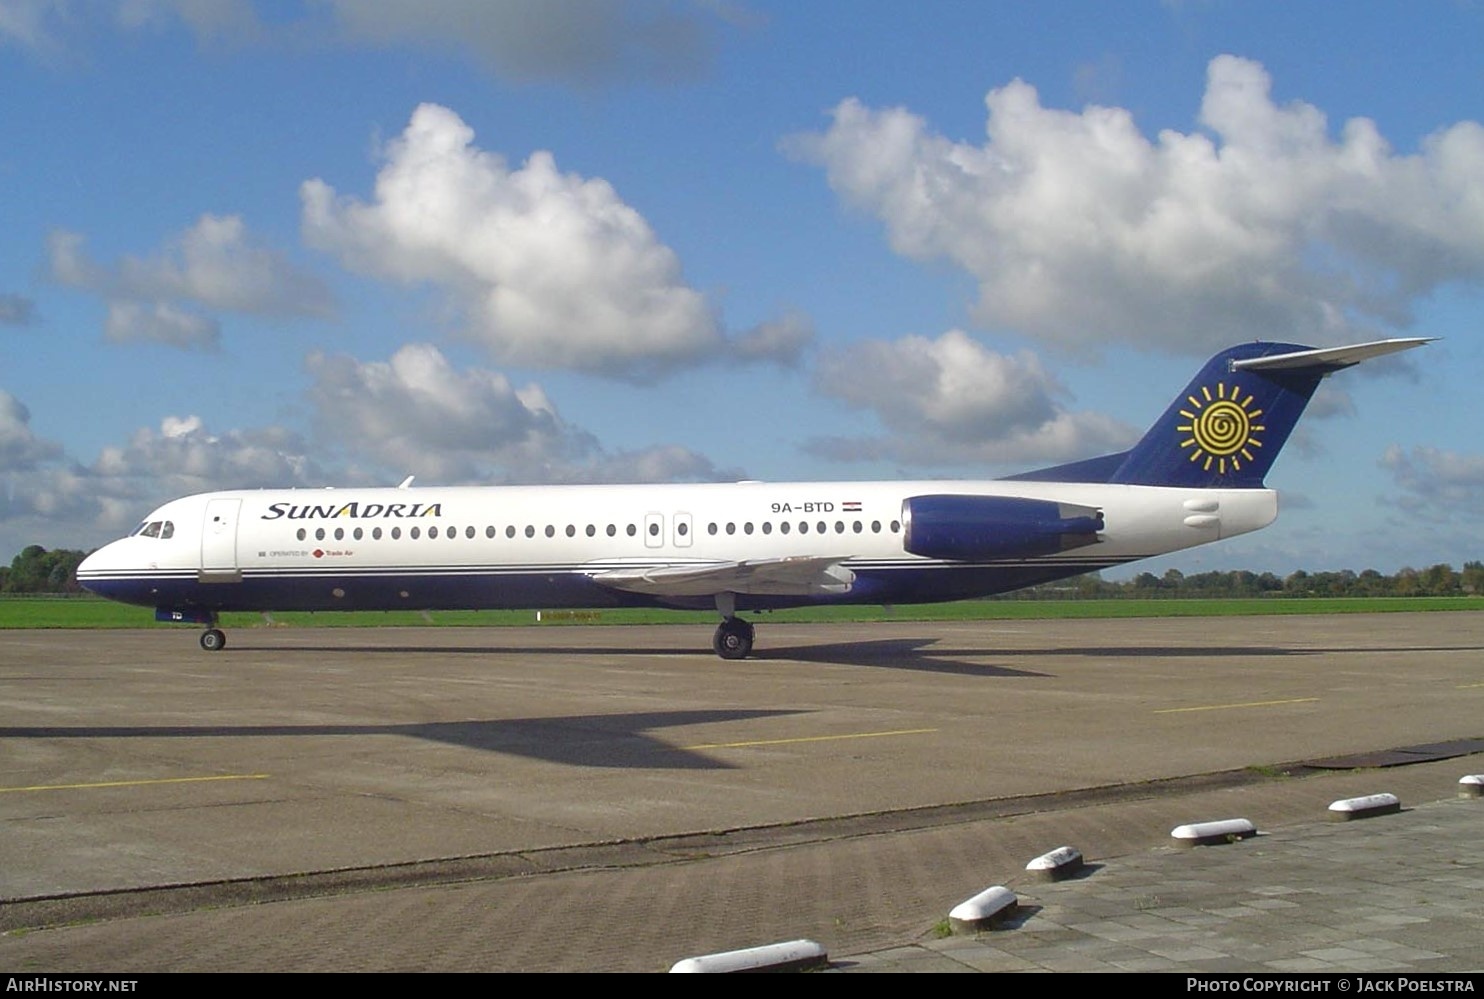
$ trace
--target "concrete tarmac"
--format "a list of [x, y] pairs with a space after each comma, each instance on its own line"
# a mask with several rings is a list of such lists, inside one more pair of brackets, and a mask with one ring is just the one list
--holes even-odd
[[[0, 632], [0, 969], [15, 971], [661, 971], [689, 956], [805, 937], [825, 945], [837, 970], [1474, 970], [1484, 916], [1484, 871], [1476, 848], [1484, 801], [1457, 799], [1459, 777], [1484, 771], [1484, 722], [1484, 612], [1336, 616], [833, 625], [760, 624], [756, 658], [725, 664], [709, 654], [709, 626], [479, 629], [242, 629], [221, 654], [203, 654], [189, 631]], [[950, 907], [994, 883], [1012, 887], [1023, 904], [1007, 925], [983, 935], [939, 937]], [[1248, 817], [1265, 835], [1229, 845], [1178, 851], [1168, 833], [1183, 822]], [[1397, 793], [1405, 811], [1350, 824], [1323, 821], [1331, 800], [1379, 792]], [[1068, 844], [1092, 863], [1083, 877], [1045, 885], [1022, 871], [1030, 858]], [[1295, 764], [1435, 743], [1434, 751], [1365, 760], [1333, 770]]]

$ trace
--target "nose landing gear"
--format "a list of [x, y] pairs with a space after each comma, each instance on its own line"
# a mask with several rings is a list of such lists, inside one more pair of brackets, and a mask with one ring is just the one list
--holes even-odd
[[218, 617], [215, 611], [197, 607], [177, 608], [166, 606], [156, 606], [155, 617], [156, 621], [175, 623], [192, 623], [204, 625], [205, 629], [200, 636], [199, 643], [203, 651], [214, 652], [219, 651], [226, 646], [226, 634], [218, 628]]

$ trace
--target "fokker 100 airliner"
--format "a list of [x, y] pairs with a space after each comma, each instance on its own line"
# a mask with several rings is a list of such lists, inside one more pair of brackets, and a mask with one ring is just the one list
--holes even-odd
[[1276, 519], [1278, 498], [1263, 480], [1322, 377], [1363, 360], [1420, 345], [1426, 339], [1394, 339], [1327, 349], [1268, 342], [1243, 343], [1213, 356], [1134, 447], [1126, 451], [995, 480], [413, 488], [231, 491], [188, 496], [160, 506], [130, 535], [94, 551], [78, 568], [79, 583], [107, 598], [156, 608], [156, 619], [202, 624], [201, 648], [214, 651], [226, 645], [217, 618], [221, 611], [665, 607], [715, 610], [722, 617], [712, 645], [722, 659], [743, 659], [753, 647], [754, 627], [739, 612], [817, 604], [909, 604], [986, 596], [1110, 567], [1254, 531]]

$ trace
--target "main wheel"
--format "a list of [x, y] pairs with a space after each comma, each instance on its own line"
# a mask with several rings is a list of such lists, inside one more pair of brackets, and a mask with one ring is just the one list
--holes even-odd
[[224, 632], [213, 627], [203, 632], [200, 637], [200, 645], [203, 650], [211, 652], [218, 651], [225, 647], [226, 639]]
[[713, 638], [713, 648], [718, 656], [727, 660], [738, 660], [748, 657], [753, 646], [754, 629], [751, 623], [738, 618], [727, 618], [718, 627]]

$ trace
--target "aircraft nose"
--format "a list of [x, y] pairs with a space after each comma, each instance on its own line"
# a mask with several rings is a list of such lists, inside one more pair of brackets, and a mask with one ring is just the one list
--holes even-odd
[[102, 595], [98, 587], [104, 576], [109, 570], [118, 568], [117, 548], [118, 542], [112, 542], [87, 555], [79, 564], [76, 571], [77, 581], [83, 588]]
[[103, 553], [103, 549], [101, 548], [86, 556], [78, 565], [76, 571], [76, 577], [79, 585], [90, 591], [94, 590], [91, 574], [96, 573], [101, 567], [104, 561], [100, 557]]

